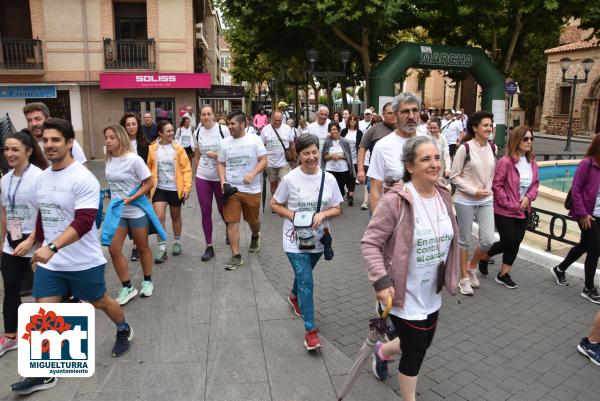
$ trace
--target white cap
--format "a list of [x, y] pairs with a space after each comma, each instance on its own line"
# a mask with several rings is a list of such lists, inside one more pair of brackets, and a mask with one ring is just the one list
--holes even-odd
[[460, 111], [456, 111], [455, 114], [458, 115], [462, 115], [462, 112]]
[[371, 109], [367, 108], [366, 110], [365, 108], [364, 114], [372, 114], [372, 113]]

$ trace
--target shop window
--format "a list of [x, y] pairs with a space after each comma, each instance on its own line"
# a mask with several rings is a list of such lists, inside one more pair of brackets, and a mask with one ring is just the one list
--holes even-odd
[[559, 89], [558, 114], [567, 114], [569, 113], [571, 96], [571, 86], [560, 86]]
[[57, 98], [32, 98], [24, 100], [26, 103], [41, 102], [45, 104], [49, 109], [51, 117], [61, 118], [66, 120], [71, 121], [70, 99], [68, 90], [57, 90]]
[[137, 99], [125, 98], [125, 112], [131, 112], [137, 114], [143, 121], [143, 115], [148, 112], [152, 114], [154, 121], [157, 123], [162, 120], [167, 120], [174, 124], [175, 120], [174, 107], [175, 101], [173, 98], [159, 99]]

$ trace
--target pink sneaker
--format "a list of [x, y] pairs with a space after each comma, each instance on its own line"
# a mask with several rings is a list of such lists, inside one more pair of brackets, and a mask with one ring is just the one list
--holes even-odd
[[299, 308], [298, 298], [294, 296], [290, 293], [290, 294], [287, 299], [287, 301], [290, 305], [292, 308], [295, 315], [301, 318], [302, 316], [300, 306]]
[[16, 338], [12, 339], [6, 336], [2, 336], [1, 338], [0, 336], [0, 356], [4, 355], [6, 352], [17, 349], [18, 345], [18, 342]]

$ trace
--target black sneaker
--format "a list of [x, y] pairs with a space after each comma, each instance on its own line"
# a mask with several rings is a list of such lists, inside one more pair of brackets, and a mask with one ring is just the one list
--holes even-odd
[[495, 279], [495, 282], [502, 284], [508, 288], [513, 289], [517, 288], [517, 287], [516, 283], [512, 280], [509, 274], [507, 273], [501, 276], [500, 277], [500, 273], [499, 272]]
[[372, 370], [373, 374], [378, 380], [382, 381], [386, 380], [389, 376], [388, 369], [388, 365], [389, 361], [385, 361], [381, 359], [378, 355], [378, 350], [383, 344], [378, 341], [373, 348], [372, 353]]
[[600, 296], [596, 288], [589, 289], [584, 287], [583, 292], [582, 290], [581, 296], [596, 304], [600, 304]]
[[208, 261], [215, 256], [214, 250], [212, 246], [207, 246], [207, 247], [204, 253], [201, 258], [201, 260], [205, 262]]
[[35, 377], [31, 378], [23, 378], [18, 382], [11, 385], [10, 389], [17, 394], [24, 395], [30, 394], [36, 391], [42, 390], [49, 389], [57, 385], [58, 379], [54, 377]]
[[260, 232], [258, 235], [254, 236], [252, 234], [249, 248], [249, 252], [258, 252], [260, 249]]
[[139, 254], [137, 248], [133, 248], [131, 251], [130, 261], [139, 261], [140, 259]]
[[486, 276], [488, 275], [488, 267], [489, 261], [481, 260], [478, 264], [478, 269], [481, 275]]
[[561, 286], [568, 286], [569, 284], [566, 279], [566, 275], [565, 272], [560, 271], [557, 265], [556, 267], [555, 267], [551, 269], [552, 273], [556, 279], [556, 283]]
[[353, 196], [348, 196], [348, 206], [352, 207], [354, 204]]
[[134, 334], [131, 325], [127, 330], [117, 331], [115, 344], [114, 344], [112, 352], [112, 356], [117, 357], [121, 356], [125, 354], [130, 350], [131, 344], [132, 339]]

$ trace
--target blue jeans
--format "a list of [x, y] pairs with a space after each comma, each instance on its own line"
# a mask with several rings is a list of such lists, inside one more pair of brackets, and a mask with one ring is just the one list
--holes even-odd
[[323, 253], [291, 253], [286, 253], [294, 271], [294, 281], [291, 294], [297, 297], [304, 322], [305, 329], [308, 331], [315, 328], [314, 309], [313, 290], [314, 284], [312, 271]]

